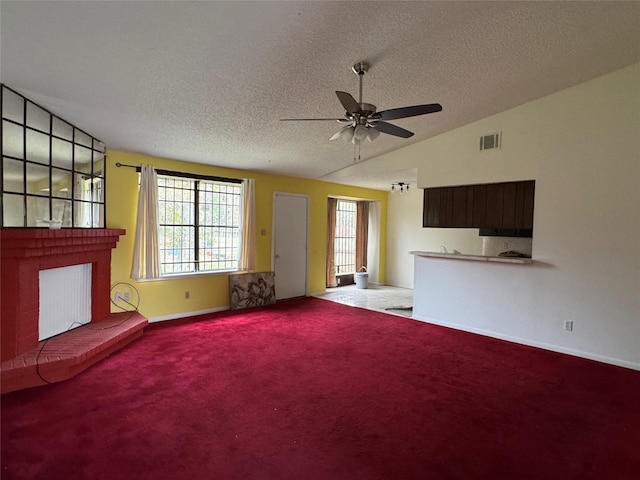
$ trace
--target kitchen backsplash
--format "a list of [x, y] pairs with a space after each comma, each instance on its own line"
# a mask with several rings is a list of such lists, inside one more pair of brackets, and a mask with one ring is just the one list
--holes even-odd
[[510, 251], [514, 251], [532, 257], [532, 238], [510, 237], [483, 237], [483, 255], [488, 256], [498, 256], [501, 252]]

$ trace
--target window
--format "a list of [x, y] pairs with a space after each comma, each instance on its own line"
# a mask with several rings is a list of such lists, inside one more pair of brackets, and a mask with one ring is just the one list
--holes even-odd
[[63, 228], [105, 228], [105, 168], [106, 146], [100, 141], [34, 103], [3, 84], [1, 94], [2, 126], [1, 130], [2, 160], [0, 166], [2, 181], [0, 192], [2, 199], [1, 221], [2, 227], [47, 227], [51, 223], [58, 224]]
[[338, 200], [336, 210], [336, 225], [334, 255], [335, 271], [336, 275], [351, 273], [355, 273], [356, 243], [356, 215], [357, 203], [354, 201]]
[[237, 183], [207, 180], [198, 178], [169, 176], [158, 174], [159, 227], [159, 246], [161, 275], [202, 272], [228, 271], [237, 269], [238, 263], [241, 233], [242, 191], [239, 180]]

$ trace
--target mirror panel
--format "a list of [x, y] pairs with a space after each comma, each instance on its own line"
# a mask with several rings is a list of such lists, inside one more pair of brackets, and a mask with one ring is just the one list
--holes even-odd
[[50, 136], [36, 131], [27, 129], [26, 132], [26, 159], [35, 162], [47, 165], [49, 164], [49, 142]]
[[100, 204], [80, 201], [75, 200], [74, 203], [74, 227], [79, 228], [100, 228], [104, 227], [104, 204]]
[[104, 202], [99, 204], [93, 204], [93, 210], [94, 208], [93, 217], [93, 228], [105, 228], [105, 216], [104, 212], [105, 208]]
[[104, 178], [93, 178], [93, 201], [100, 203], [105, 203], [104, 192]]
[[93, 172], [94, 176], [104, 177], [105, 175], [106, 154], [93, 151]]
[[73, 202], [74, 212], [74, 219], [73, 226], [77, 228], [91, 228], [91, 205], [89, 202], [75, 201]]
[[23, 135], [24, 129], [21, 127], [5, 120], [4, 119], [2, 125], [3, 129], [2, 133], [3, 147], [3, 155], [6, 155], [18, 158], [24, 158], [24, 142]]
[[71, 143], [66, 141], [55, 138], [52, 138], [52, 162], [53, 166], [57, 166], [71, 170], [73, 167], [72, 155], [73, 149]]
[[53, 135], [71, 141], [73, 140], [73, 127], [69, 124], [63, 120], [59, 118], [54, 116], [53, 119]]
[[8, 192], [24, 193], [24, 169], [23, 171], [24, 162], [7, 158], [3, 158], [3, 191]]
[[24, 227], [24, 196], [20, 195], [8, 194], [3, 194], [3, 222], [5, 227]]
[[74, 149], [75, 155], [74, 159], [75, 165], [75, 170], [91, 174], [92, 150], [88, 148], [79, 145], [75, 145]]
[[97, 151], [98, 152], [107, 154], [106, 153], [106, 145], [103, 143], [99, 141], [94, 139], [93, 145], [93, 149]]
[[27, 193], [49, 197], [49, 169], [47, 166], [30, 163], [27, 163]]
[[98, 140], [19, 94], [2, 85], [1, 105], [2, 119], [2, 180], [0, 194], [2, 198], [2, 227], [49, 227], [48, 219], [62, 221], [62, 227], [105, 228], [104, 202], [106, 146]]
[[53, 219], [61, 221], [61, 227], [72, 227], [71, 216], [71, 200], [52, 199], [52, 203]]
[[48, 197], [41, 197], [27, 196], [27, 227], [47, 227], [50, 225], [44, 221], [50, 220], [49, 201]]
[[61, 198], [71, 198], [72, 185], [71, 184], [71, 172], [54, 168], [51, 173], [52, 183], [52, 189], [51, 196]]
[[27, 109], [26, 126], [39, 130], [48, 134], [50, 133], [50, 127], [51, 117], [49, 113], [40, 107], [35, 104], [31, 102], [27, 102]]
[[91, 148], [93, 144], [93, 139], [89, 136], [83, 132], [78, 129], [75, 129], [75, 136], [74, 140], [76, 144], [78, 144]]
[[87, 201], [91, 201], [92, 192], [91, 191], [92, 185], [90, 176], [79, 173], [74, 173], [74, 199], [79, 200]]
[[10, 90], [6, 89], [3, 89], [2, 110], [2, 117], [12, 120], [20, 124], [24, 124], [24, 99]]

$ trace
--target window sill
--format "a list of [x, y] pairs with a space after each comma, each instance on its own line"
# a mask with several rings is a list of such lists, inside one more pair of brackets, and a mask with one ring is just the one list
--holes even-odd
[[165, 281], [169, 280], [190, 279], [212, 276], [228, 275], [236, 273], [242, 273], [245, 271], [233, 269], [227, 270], [210, 271], [200, 272], [189, 272], [173, 274], [167, 274], [158, 278], [140, 279], [135, 280], [141, 283], [146, 282]]

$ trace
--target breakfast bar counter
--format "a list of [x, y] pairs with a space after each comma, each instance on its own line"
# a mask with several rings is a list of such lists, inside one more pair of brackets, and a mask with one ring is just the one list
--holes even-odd
[[531, 258], [519, 257], [485, 256], [479, 255], [473, 255], [458, 253], [447, 253], [423, 251], [410, 251], [409, 253], [416, 256], [427, 257], [461, 260], [492, 262], [504, 263], [523, 264], [530, 264], [534, 261]]

